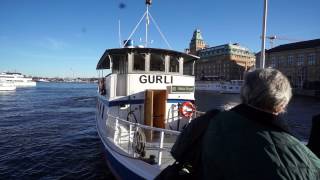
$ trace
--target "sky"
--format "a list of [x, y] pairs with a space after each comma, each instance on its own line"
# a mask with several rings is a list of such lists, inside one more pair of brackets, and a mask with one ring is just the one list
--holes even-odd
[[[145, 0], [0, 0], [0, 71], [15, 71], [31, 76], [54, 77], [97, 77], [96, 64], [106, 49], [119, 47], [119, 20], [121, 41], [127, 39], [145, 11]], [[263, 0], [174, 0], [153, 0], [150, 12], [171, 46], [173, 50], [184, 51], [189, 45], [193, 32], [196, 28], [200, 29], [205, 42], [211, 46], [215, 46], [230, 43], [238, 43], [257, 53], [261, 47], [261, 40], [263, 8]], [[295, 40], [307, 40], [320, 38], [320, 0], [269, 0], [267, 27], [267, 36], [276, 35], [288, 40], [276, 40], [275, 45], [289, 43]], [[149, 36], [151, 47], [168, 48], [153, 22], [151, 20]], [[141, 24], [132, 38], [136, 45], [142, 44], [145, 39], [145, 25]], [[123, 4], [121, 9], [119, 4]], [[266, 45], [269, 48], [268, 41]]]

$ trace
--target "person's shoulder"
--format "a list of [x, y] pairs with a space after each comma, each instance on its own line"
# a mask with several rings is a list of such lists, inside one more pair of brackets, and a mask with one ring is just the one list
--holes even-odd
[[221, 110], [217, 109], [212, 109], [206, 112], [202, 115], [196, 118], [197, 119], [206, 119], [211, 118], [215, 116], [221, 112]]
[[308, 163], [311, 161], [316, 161], [319, 167], [317, 168], [320, 168], [320, 161], [318, 157], [301, 141], [292, 135], [285, 132], [273, 132], [273, 135], [271, 136], [275, 136], [273, 139], [273, 141], [277, 147], [283, 151], [288, 153], [291, 154], [298, 159], [299, 159]]

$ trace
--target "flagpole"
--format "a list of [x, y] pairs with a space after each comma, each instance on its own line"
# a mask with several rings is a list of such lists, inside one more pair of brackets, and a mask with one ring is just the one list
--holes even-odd
[[266, 31], [267, 15], [267, 9], [268, 3], [267, 1], [269, 0], [264, 0], [264, 8], [263, 21], [262, 40], [261, 51], [260, 64], [260, 68], [264, 68], [265, 66], [265, 45], [266, 35]]

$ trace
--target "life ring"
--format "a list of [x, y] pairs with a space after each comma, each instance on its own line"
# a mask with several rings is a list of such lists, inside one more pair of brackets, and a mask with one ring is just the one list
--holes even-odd
[[188, 117], [192, 117], [192, 116], [195, 111], [195, 106], [189, 101], [185, 101], [187, 102], [183, 102], [180, 106], [179, 109], [179, 113], [183, 116], [186, 117], [190, 118]]

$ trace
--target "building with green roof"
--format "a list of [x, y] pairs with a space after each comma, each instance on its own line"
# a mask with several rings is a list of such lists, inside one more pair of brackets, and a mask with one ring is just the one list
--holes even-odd
[[205, 44], [199, 29], [196, 29], [193, 34], [189, 47], [190, 48], [189, 53], [199, 56], [200, 58], [195, 65], [195, 70], [194, 74], [197, 80], [204, 80], [209, 78], [219, 80], [223, 80], [242, 79], [244, 72], [248, 70], [254, 66], [255, 62], [255, 54], [247, 48], [242, 46], [237, 43], [231, 44], [232, 43], [211, 47]]

